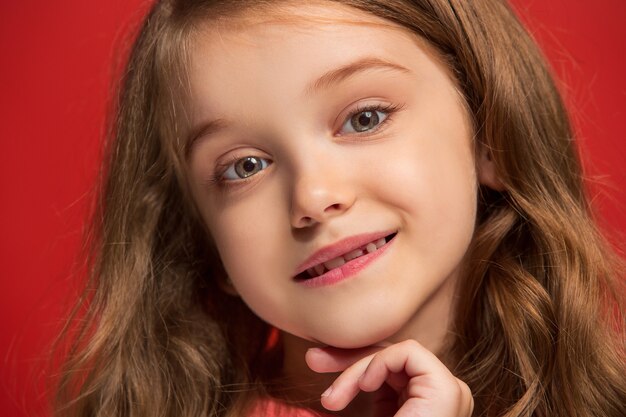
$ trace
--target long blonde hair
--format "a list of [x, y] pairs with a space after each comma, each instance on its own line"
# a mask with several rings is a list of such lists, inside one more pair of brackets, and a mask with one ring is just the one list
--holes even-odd
[[[475, 416], [626, 416], [626, 383], [624, 379], [624, 321], [621, 310], [624, 291], [617, 259], [597, 231], [586, 195], [576, 147], [565, 109], [542, 56], [504, 0], [386, 0], [332, 0], [378, 15], [414, 32], [435, 47], [456, 78], [472, 116], [476, 140], [489, 149], [506, 191], [481, 189], [476, 235], [469, 252], [470, 263], [461, 287], [450, 353], [456, 365], [454, 373], [471, 387], [476, 403]], [[224, 295], [215, 281], [224, 273], [205, 226], [195, 212], [186, 189], [183, 131], [177, 97], [185, 89], [185, 50], [200, 23], [233, 17], [250, 6], [270, 8], [281, 1], [158, 0], [144, 22], [129, 59], [107, 148], [100, 194], [89, 233], [90, 279], [72, 318], [80, 323], [76, 331], [66, 330], [63, 337], [73, 339], [58, 384], [56, 416], [223, 416], [246, 407], [251, 389], [262, 390], [264, 372], [258, 367], [270, 329], [238, 299]]]

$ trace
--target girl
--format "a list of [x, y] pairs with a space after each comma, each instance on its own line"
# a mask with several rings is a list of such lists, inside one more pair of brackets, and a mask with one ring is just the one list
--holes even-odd
[[165, 0], [155, 3], [139, 34], [125, 75], [104, 184], [92, 233], [93, 265], [85, 299], [88, 306], [59, 385], [58, 415], [159, 416], [317, 415], [334, 412], [347, 416], [624, 416], [626, 409], [619, 283], [615, 260], [594, 228], [565, 111], [542, 59], [506, 4], [498, 0], [345, 1], [211, 1]]

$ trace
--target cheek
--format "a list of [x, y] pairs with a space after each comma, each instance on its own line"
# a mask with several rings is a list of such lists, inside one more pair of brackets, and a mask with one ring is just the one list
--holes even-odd
[[[226, 270], [236, 284], [239, 276], [245, 277], [257, 275], [256, 270], [260, 270], [261, 266], [276, 259], [279, 254], [285, 252], [281, 245], [285, 220], [284, 210], [276, 197], [271, 195], [276, 193], [272, 190], [247, 189], [243, 192], [239, 199], [217, 209], [212, 210], [206, 217], [208, 227], [217, 245], [218, 251]], [[250, 193], [244, 196], [246, 192]]]
[[465, 138], [452, 138], [449, 142], [442, 144], [432, 151], [419, 169], [424, 179], [423, 185], [425, 190], [424, 195], [431, 202], [425, 207], [430, 207], [434, 213], [438, 213], [442, 220], [455, 223], [462, 222], [467, 222], [470, 216], [469, 222], [473, 225], [476, 208], [477, 181], [474, 161], [471, 148]]
[[379, 165], [376, 174], [371, 177], [380, 193], [384, 194], [384, 199], [391, 202], [403, 212], [404, 227], [410, 228], [419, 239], [415, 243], [422, 252], [432, 254], [434, 248], [429, 246], [436, 242], [441, 244], [441, 257], [455, 255], [464, 252], [473, 234], [476, 212], [477, 179], [473, 154], [473, 146], [469, 132], [460, 114], [457, 119], [450, 117], [448, 123], [432, 123], [435, 116], [427, 123], [417, 123], [408, 130], [416, 134], [402, 139], [397, 147], [384, 149], [379, 160], [390, 161]]
[[225, 270], [235, 287], [239, 295], [255, 314], [270, 323], [280, 323], [282, 327], [290, 326], [289, 318], [296, 317], [299, 305], [291, 302], [282, 284], [289, 282], [288, 278], [295, 267], [288, 262], [290, 246], [288, 223], [284, 209], [271, 189], [267, 195], [265, 190], [257, 196], [248, 196], [237, 203], [219, 211], [209, 224], [209, 228], [215, 240], [219, 254]]
[[412, 212], [438, 212], [442, 214], [467, 209], [474, 210], [476, 199], [477, 182], [472, 150], [465, 138], [448, 137], [428, 139], [420, 138], [406, 142], [407, 146], [403, 146], [395, 151], [386, 150], [381, 153], [381, 160], [390, 161], [380, 165], [378, 169], [371, 171], [371, 183], [390, 200]]

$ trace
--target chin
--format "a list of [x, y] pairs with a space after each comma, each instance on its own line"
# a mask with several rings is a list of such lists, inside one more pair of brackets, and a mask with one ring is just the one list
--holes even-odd
[[386, 340], [392, 338], [397, 331], [397, 329], [374, 329], [370, 327], [368, 328], [358, 329], [354, 328], [344, 331], [321, 335], [316, 341], [325, 345], [345, 349], [352, 349], [361, 348], [374, 345], [379, 345], [383, 344], [387, 345]]

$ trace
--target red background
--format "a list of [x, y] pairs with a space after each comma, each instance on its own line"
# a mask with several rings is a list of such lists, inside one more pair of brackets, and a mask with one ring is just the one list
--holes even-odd
[[[109, 101], [114, 59], [123, 48], [125, 34], [136, 25], [146, 8], [146, 0], [69, 0], [61, 1], [28, 0], [20, 1], [0, 0], [0, 190], [2, 197], [0, 201], [0, 416], [43, 415], [46, 374], [43, 370], [50, 343], [76, 290], [80, 260], [77, 254], [82, 226], [98, 164], [99, 143], [104, 127], [104, 116]], [[617, 237], [626, 230], [626, 196], [624, 192], [626, 150], [624, 121], [626, 117], [626, 4], [623, 0], [597, 0], [593, 4], [566, 0], [534, 1], [514, 0], [521, 15], [545, 50], [558, 75], [577, 128], [588, 174], [599, 184], [594, 187], [595, 199], [605, 227], [618, 247], [625, 239]]]

